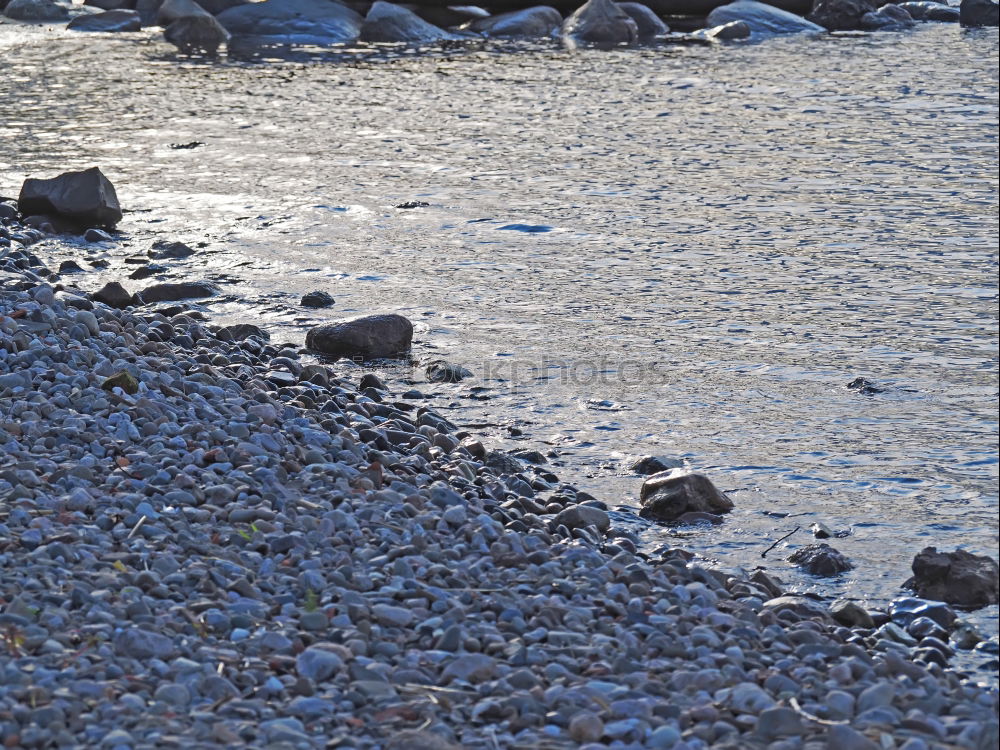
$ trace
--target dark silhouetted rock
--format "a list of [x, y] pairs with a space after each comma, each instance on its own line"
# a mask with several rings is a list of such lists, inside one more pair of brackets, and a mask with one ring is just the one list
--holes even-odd
[[42, 214], [55, 215], [80, 225], [114, 227], [123, 217], [114, 187], [96, 166], [83, 171], [64, 173], [54, 178], [46, 179], [28, 178], [23, 184], [18, 201], [18, 208], [23, 215]]
[[321, 325], [310, 330], [306, 337], [306, 346], [327, 355], [360, 359], [395, 358], [403, 357], [410, 349], [413, 331], [412, 323], [403, 316], [390, 314], [368, 316], [340, 322]]
[[221, 291], [217, 286], [208, 282], [197, 281], [193, 282], [166, 283], [156, 284], [146, 288], [136, 294], [136, 302], [140, 304], [154, 304], [159, 302], [176, 301], [186, 299], [208, 298], [217, 294]]
[[456, 36], [424, 20], [411, 11], [401, 6], [379, 0], [375, 1], [365, 18], [360, 31], [360, 40], [368, 42], [399, 43], [427, 43], [445, 39], [456, 39]]
[[619, 2], [618, 5], [636, 24], [640, 40], [648, 40], [669, 33], [669, 27], [655, 14], [646, 6], [637, 2]]
[[156, 16], [157, 24], [165, 28], [178, 19], [186, 17], [211, 15], [199, 3], [194, 0], [164, 0], [160, 4]]
[[676, 458], [661, 456], [644, 456], [637, 459], [631, 464], [630, 469], [636, 473], [643, 475], [649, 475], [669, 471], [675, 469], [683, 468], [683, 461]]
[[695, 36], [722, 41], [738, 40], [748, 38], [753, 34], [750, 27], [745, 21], [731, 21], [731, 22], [718, 26], [699, 30], [694, 33]]
[[182, 259], [192, 255], [196, 252], [183, 242], [162, 240], [158, 240], [153, 243], [151, 250], [146, 254], [150, 257], [156, 259]]
[[706, 513], [715, 515], [728, 512], [734, 507], [732, 501], [723, 493], [717, 489], [707, 477], [701, 474], [674, 469], [670, 471], [655, 474], [646, 479], [640, 490], [641, 516], [655, 520], [669, 522], [678, 521], [685, 513]]
[[607, 532], [610, 528], [611, 523], [609, 514], [605, 511], [592, 506], [577, 504], [565, 508], [556, 515], [553, 521], [555, 526], [563, 525], [570, 529], [585, 528], [589, 526], [594, 526], [602, 533]]
[[833, 576], [854, 568], [853, 564], [840, 552], [825, 543], [820, 543], [806, 546], [794, 552], [788, 560], [807, 572], [813, 575], [826, 577]]
[[860, 605], [853, 601], [841, 599], [834, 602], [830, 607], [830, 614], [835, 621], [847, 627], [855, 627], [871, 629], [875, 627], [874, 621], [870, 614]]
[[952, 629], [958, 617], [952, 608], [942, 601], [934, 601], [913, 597], [901, 597], [890, 602], [888, 609], [888, 614], [892, 621], [904, 627], [908, 627], [914, 620], [921, 618], [929, 619], [946, 629]]
[[1000, 5], [992, 0], [962, 0], [960, 7], [960, 22], [963, 27], [996, 27], [1000, 21]]
[[917, 554], [912, 564], [913, 576], [903, 586], [913, 589], [919, 597], [941, 601], [960, 607], [976, 608], [998, 603], [1000, 599], [1000, 574], [997, 562], [989, 557], [974, 555], [963, 550], [951, 552], [938, 552], [935, 547], [927, 547]]
[[4, 11], [4, 15], [12, 20], [31, 21], [55, 21], [64, 20], [70, 16], [66, 7], [50, 0], [10, 0]]
[[898, 3], [899, 7], [907, 11], [913, 19], [920, 21], [947, 22], [959, 22], [961, 13], [960, 9], [942, 3], [925, 0], [914, 0], [914, 1]]
[[756, 0], [738, 0], [715, 9], [707, 16], [707, 26], [719, 26], [735, 21], [744, 21], [754, 34], [764, 35], [775, 34], [787, 34], [809, 32], [823, 32], [825, 28], [802, 17]]
[[322, 308], [329, 307], [335, 304], [335, 300], [329, 293], [322, 291], [312, 291], [302, 296], [300, 303], [303, 307], [316, 308]]
[[94, 243], [99, 242], [113, 241], [112, 236], [103, 230], [95, 228], [89, 228], [84, 235], [84, 239], [88, 242]]
[[139, 389], [139, 383], [136, 378], [126, 371], [121, 371], [104, 380], [101, 384], [102, 389], [110, 391], [116, 388], [120, 388], [125, 392], [132, 395], [136, 394]]
[[268, 333], [258, 326], [250, 324], [235, 324], [220, 328], [217, 333], [218, 337], [225, 341], [241, 341], [250, 338], [256, 338], [267, 342], [270, 338]]
[[164, 31], [164, 38], [176, 47], [181, 53], [191, 55], [199, 54], [209, 56], [216, 56], [219, 48], [230, 40], [230, 34], [214, 17], [207, 13], [203, 15], [186, 16], [173, 21]]
[[84, 0], [84, 6], [95, 7], [105, 11], [124, 9], [129, 10], [135, 10], [136, 0]]
[[831, 31], [860, 29], [861, 18], [867, 13], [877, 11], [878, 7], [874, 0], [817, 0], [807, 19]]
[[218, 20], [232, 35], [272, 38], [291, 43], [325, 45], [357, 41], [363, 20], [356, 12], [332, 0], [267, 0], [261, 3], [252, 3], [229, 9], [219, 14]]
[[897, 5], [890, 3], [881, 7], [875, 12], [866, 13], [860, 20], [860, 29], [871, 31], [882, 30], [899, 30], [913, 26], [915, 22], [908, 13]]
[[139, 15], [135, 10], [118, 9], [96, 14], [81, 15], [71, 20], [67, 27], [70, 30], [114, 33], [112, 32], [129, 32], [138, 31], [142, 28]]
[[122, 285], [117, 282], [109, 282], [97, 292], [93, 293], [91, 296], [93, 300], [115, 308], [121, 309], [133, 304], [133, 295], [126, 290]]
[[579, 8], [564, 21], [562, 31], [564, 39], [572, 43], [602, 46], [614, 46], [634, 44], [639, 40], [639, 32], [635, 21], [612, 0], [589, 0], [586, 4]]
[[84, 272], [84, 270], [75, 260], [66, 260], [61, 262], [58, 271], [60, 274]]
[[528, 39], [549, 37], [557, 35], [563, 22], [563, 17], [556, 9], [549, 6], [537, 6], [522, 10], [504, 13], [471, 22], [465, 28], [493, 38], [521, 38]]
[[151, 263], [138, 268], [129, 275], [129, 278], [135, 280], [140, 280], [167, 273], [169, 270], [167, 267], [160, 264]]
[[458, 365], [446, 362], [442, 360], [438, 360], [428, 364], [425, 369], [425, 373], [428, 380], [432, 382], [438, 382], [455, 383], [459, 382], [465, 378], [470, 377], [474, 374], [467, 369]]

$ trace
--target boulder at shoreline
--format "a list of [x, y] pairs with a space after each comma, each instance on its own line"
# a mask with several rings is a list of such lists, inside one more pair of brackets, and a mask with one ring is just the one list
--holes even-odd
[[399, 314], [367, 316], [340, 322], [321, 325], [311, 329], [306, 335], [306, 346], [321, 353], [335, 357], [358, 358], [362, 360], [386, 358], [390, 359], [404, 357], [409, 350], [412, 342], [413, 326], [409, 320]]

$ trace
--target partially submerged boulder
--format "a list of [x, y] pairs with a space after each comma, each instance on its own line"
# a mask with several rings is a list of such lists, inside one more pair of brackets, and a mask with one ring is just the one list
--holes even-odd
[[176, 47], [181, 53], [190, 55], [195, 54], [210, 56], [215, 56], [221, 46], [230, 40], [230, 33], [211, 15], [205, 12], [204, 15], [185, 16], [170, 23], [164, 31], [164, 38]]
[[733, 502], [704, 475], [679, 469], [674, 469], [649, 476], [640, 489], [640, 516], [658, 521], [673, 522], [681, 520], [682, 516], [693, 513], [717, 515], [728, 512], [734, 508]]
[[157, 11], [156, 17], [158, 25], [165, 28], [175, 21], [181, 18], [195, 16], [206, 16], [211, 15], [194, 0], [163, 0]]
[[743, 21], [733, 21], [722, 25], [698, 30], [694, 32], [694, 36], [711, 40], [726, 41], [743, 39], [747, 39], [752, 35], [752, 31], [747, 23]]
[[49, 0], [11, 0], [4, 10], [4, 15], [12, 20], [29, 21], [58, 21], [67, 19], [69, 15], [68, 9], [64, 6]]
[[324, 354], [337, 357], [357, 358], [361, 360], [404, 357], [411, 347], [413, 331], [412, 323], [404, 317], [395, 314], [362, 317], [336, 323], [325, 324], [312, 328], [306, 335], [306, 346]]
[[874, 12], [867, 13], [860, 19], [860, 29], [871, 31], [882, 30], [898, 30], [908, 28], [914, 25], [914, 20], [905, 10], [894, 4], [890, 3], [884, 5]]
[[908, 2], [897, 3], [899, 7], [907, 11], [914, 20], [938, 22], [959, 22], [961, 15], [960, 9], [938, 2], [933, 2], [929, 0], [912, 0]]
[[563, 22], [563, 17], [556, 9], [549, 6], [536, 6], [527, 9], [500, 14], [471, 22], [464, 28], [481, 33], [492, 38], [522, 38], [526, 39], [556, 36]]
[[717, 26], [736, 21], [744, 21], [752, 32], [759, 35], [800, 33], [807, 32], [816, 33], [825, 31], [823, 27], [802, 17], [756, 0], [738, 0], [714, 9], [707, 17], [707, 26]]
[[562, 26], [562, 33], [567, 42], [603, 46], [615, 46], [635, 44], [639, 38], [639, 32], [635, 21], [612, 0], [589, 0], [586, 4], [579, 8], [565, 20]]
[[806, 545], [796, 551], [787, 559], [812, 575], [826, 577], [838, 575], [855, 567], [842, 553], [825, 543]]
[[917, 554], [912, 563], [913, 576], [904, 584], [904, 588], [910, 588], [921, 598], [946, 602], [960, 607], [977, 608], [998, 603], [1000, 599], [1000, 572], [996, 561], [986, 556], [978, 556], [961, 549], [951, 552], [938, 552], [935, 547], [927, 547]]
[[216, 285], [202, 281], [155, 284], [135, 294], [135, 301], [139, 304], [152, 304], [161, 302], [203, 298], [214, 296], [221, 291]]
[[963, 27], [996, 27], [1000, 21], [1000, 5], [993, 0], [962, 0], [960, 7], [960, 22]]
[[636, 23], [639, 39], [648, 40], [665, 35], [670, 31], [668, 26], [644, 4], [636, 2], [619, 2], [618, 6]]
[[91, 295], [93, 300], [115, 308], [122, 309], [133, 304], [133, 295], [126, 290], [119, 282], [109, 282], [98, 291]]
[[218, 15], [219, 22], [233, 35], [254, 37], [306, 44], [325, 45], [352, 42], [358, 39], [363, 20], [358, 13], [333, 0], [265, 0], [265, 2], [244, 4], [224, 11]]
[[113, 227], [122, 220], [122, 213], [114, 187], [97, 166], [78, 172], [67, 172], [50, 179], [29, 178], [23, 183], [18, 200], [18, 210], [25, 216], [37, 214], [58, 216], [82, 227], [96, 226]]
[[852, 30], [861, 29], [861, 19], [865, 14], [877, 11], [878, 7], [873, 0], [817, 0], [807, 19], [831, 31]]
[[457, 38], [456, 36], [426, 21], [416, 14], [404, 7], [379, 0], [375, 0], [361, 27], [360, 34], [360, 41], [383, 43], [404, 43], [417, 44]]
[[457, 383], [468, 377], [472, 377], [473, 373], [467, 369], [459, 365], [441, 360], [437, 360], [428, 364], [425, 369], [425, 374], [429, 382]]
[[141, 27], [140, 15], [135, 10], [117, 9], [95, 14], [77, 16], [67, 25], [67, 29], [79, 31], [114, 33], [139, 31]]

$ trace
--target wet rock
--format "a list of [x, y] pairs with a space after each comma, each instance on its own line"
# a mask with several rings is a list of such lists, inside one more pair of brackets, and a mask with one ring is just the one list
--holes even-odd
[[186, 16], [173, 21], [164, 31], [164, 39], [174, 45], [182, 54], [193, 55], [197, 54], [209, 56], [215, 56], [221, 46], [229, 41], [231, 35], [214, 17], [206, 13], [205, 15]]
[[794, 14], [755, 0], [736, 0], [738, 1], [713, 9], [707, 18], [707, 26], [718, 26], [735, 21], [742, 21], [747, 24], [753, 34], [766, 35], [811, 32], [815, 33], [824, 31], [823, 27]]
[[151, 250], [146, 254], [151, 258], [159, 260], [172, 259], [180, 259], [188, 257], [195, 254], [194, 250], [183, 242], [175, 241], [158, 240], [153, 243]]
[[612, 0], [590, 0], [578, 9], [566, 19], [562, 26], [562, 34], [564, 39], [583, 44], [603, 46], [614, 46], [635, 44], [639, 38], [638, 28], [635, 21]]
[[530, 8], [496, 15], [469, 23], [465, 28], [493, 38], [521, 38], [528, 39], [549, 37], [557, 35], [563, 22], [562, 15], [555, 9], [549, 6], [537, 6]]
[[603, 534], [610, 529], [610, 518], [607, 512], [595, 507], [586, 505], [573, 505], [562, 510], [555, 517], [553, 522], [555, 526], [564, 525], [570, 529], [585, 528], [589, 526], [594, 526]]
[[912, 564], [913, 576], [903, 586], [913, 589], [918, 596], [968, 608], [977, 608], [997, 603], [1000, 598], [1000, 572], [996, 561], [986, 556], [977, 556], [963, 550], [951, 552], [938, 552], [935, 547], [928, 547], [917, 554]]
[[873, 395], [884, 392], [886, 389], [863, 377], [857, 377], [846, 385], [848, 389], [856, 391], [865, 395]]
[[745, 39], [750, 37], [752, 33], [750, 26], [744, 21], [733, 21], [722, 25], [696, 31], [694, 35], [717, 40], [723, 41]]
[[959, 22], [961, 13], [959, 9], [940, 2], [932, 2], [928, 0], [914, 0], [914, 1], [898, 3], [899, 7], [907, 11], [913, 19], [920, 21], [945, 22]]
[[681, 459], [664, 456], [643, 456], [634, 461], [630, 466], [630, 470], [638, 474], [647, 475], [683, 468], [684, 464]]
[[218, 332], [219, 338], [226, 341], [242, 341], [251, 338], [257, 338], [263, 341], [268, 341], [270, 337], [268, 333], [263, 329], [255, 325], [249, 324], [236, 324], [220, 328]]
[[119, 282], [109, 282], [97, 292], [93, 293], [91, 297], [94, 301], [102, 303], [115, 308], [122, 309], [133, 304], [133, 295], [126, 290]]
[[97, 167], [77, 172], [67, 172], [50, 179], [29, 178], [23, 183], [18, 200], [18, 208], [23, 215], [40, 214], [52, 214], [84, 226], [97, 226], [114, 227], [122, 218], [122, 212], [113, 186]]
[[365, 18], [360, 30], [360, 40], [368, 42], [397, 43], [427, 43], [447, 39], [456, 39], [455, 35], [425, 21], [416, 14], [404, 7], [380, 0], [376, 0]]
[[794, 552], [788, 560], [812, 575], [821, 576], [834, 576], [854, 568], [853, 564], [841, 553], [827, 544], [821, 543], [806, 546]]
[[707, 477], [701, 474], [676, 469], [650, 476], [643, 484], [640, 491], [641, 510], [640, 515], [645, 518], [668, 522], [675, 521], [687, 512], [718, 514], [729, 512], [734, 507], [732, 501], [723, 493], [718, 490]]
[[142, 290], [136, 294], [136, 302], [140, 304], [153, 304], [161, 302], [212, 297], [221, 291], [216, 285], [202, 281], [167, 283], [155, 284]]
[[329, 293], [322, 291], [311, 291], [302, 296], [300, 302], [300, 306], [311, 308], [322, 308], [329, 307], [335, 304], [335, 300]]
[[126, 371], [121, 371], [106, 379], [101, 384], [101, 388], [110, 391], [116, 388], [120, 388], [127, 393], [133, 395], [139, 392], [139, 383], [136, 378]]
[[960, 7], [960, 22], [963, 27], [996, 27], [1000, 21], [1000, 5], [992, 0], [962, 0]]
[[903, 9], [897, 5], [890, 3], [879, 8], [877, 12], [866, 13], [861, 19], [860, 27], [865, 30], [897, 30], [910, 27], [914, 24], [912, 17]]
[[103, 230], [95, 228], [91, 228], [86, 230], [83, 238], [88, 242], [94, 243], [101, 242], [113, 241], [112, 236]]
[[76, 16], [67, 26], [69, 30], [113, 33], [138, 31], [142, 28], [139, 15], [135, 10], [119, 9], [96, 14]]
[[635, 22], [640, 40], [650, 40], [669, 33], [669, 27], [645, 5], [637, 2], [618, 2], [618, 7], [622, 10]]
[[327, 0], [266, 0], [261, 3], [252, 3], [229, 9], [219, 14], [218, 21], [233, 35], [260, 37], [276, 37], [287, 42], [303, 44], [333, 44], [351, 42], [358, 39], [363, 19], [354, 11], [338, 3]]
[[413, 330], [412, 323], [403, 316], [390, 314], [363, 317], [336, 323], [324, 324], [311, 329], [306, 335], [306, 346], [321, 353], [337, 357], [358, 358], [362, 360], [385, 358], [400, 358], [405, 356], [411, 346]]
[[205, 16], [210, 15], [199, 3], [194, 0], [163, 0], [160, 4], [156, 16], [157, 24], [165, 28], [175, 21], [186, 17]]
[[67, 260], [60, 263], [58, 271], [60, 274], [84, 272], [84, 270], [75, 260]]
[[472, 377], [473, 373], [462, 366], [446, 362], [442, 360], [438, 360], [428, 364], [425, 369], [425, 374], [428, 381], [432, 382], [455, 383], [459, 382], [465, 378]]
[[64, 20], [70, 16], [66, 7], [50, 0], [10, 0], [4, 11], [4, 15], [12, 20], [31, 21], [55, 21]]
[[[807, 19], [831, 31], [861, 29], [861, 18], [868, 13], [877, 11], [878, 7], [873, 0], [817, 0]], [[852, 389], [852, 384], [847, 386]], [[864, 380], [860, 378], [856, 380]]]
[[847, 627], [856, 627], [869, 629], [875, 627], [874, 621], [870, 614], [861, 606], [855, 602], [850, 600], [841, 599], [834, 602], [830, 607], [829, 611], [834, 620]]
[[142, 280], [160, 274], [164, 274], [170, 271], [168, 267], [158, 264], [148, 264], [138, 268], [129, 275], [129, 278], [135, 280]]
[[914, 620], [922, 617], [930, 619], [946, 629], [950, 629], [957, 618], [956, 613], [945, 603], [938, 601], [933, 601], [912, 597], [901, 597], [889, 603], [888, 614], [892, 621], [906, 628]]
[[763, 608], [777, 613], [789, 611], [804, 619], [810, 619], [831, 620], [829, 611], [819, 602], [808, 597], [793, 595], [784, 595], [764, 602]]

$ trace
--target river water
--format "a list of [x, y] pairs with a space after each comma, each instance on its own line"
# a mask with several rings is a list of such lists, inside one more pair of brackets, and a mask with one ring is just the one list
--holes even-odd
[[[122, 258], [161, 237], [205, 244], [196, 258], [174, 272], [218, 280], [230, 296], [210, 306], [218, 320], [265, 321], [275, 339], [301, 343], [309, 325], [332, 318], [379, 311], [398, 311], [417, 322], [416, 359], [442, 357], [473, 369], [477, 378], [452, 387], [421, 384], [420, 368], [382, 370], [391, 381], [414, 379], [442, 413], [488, 437], [494, 447], [554, 450], [556, 471], [633, 520], [641, 479], [626, 470], [631, 455], [662, 454], [681, 458], [730, 492], [737, 507], [722, 527], [675, 530], [636, 524], [650, 543], [681, 544], [722, 565], [767, 566], [797, 589], [855, 596], [877, 605], [897, 595], [916, 551], [928, 545], [996, 555], [998, 537], [997, 368], [997, 31], [927, 23], [910, 32], [782, 38], [751, 45], [566, 52], [554, 46], [379, 53], [352, 51], [216, 64], [178, 60], [156, 36], [109, 37], [0, 24], [0, 194], [14, 195], [24, 177], [99, 164], [128, 208], [123, 249], [107, 253], [113, 266], [75, 281], [87, 289], [127, 274]], [[782, 561], [816, 520], [853, 533], [834, 542], [858, 567], [842, 579], [814, 582]], [[299, 295], [324, 288], [338, 299], [330, 312], [298, 309]], [[81, 248], [47, 240], [44, 251], [80, 259]], [[996, 635], [996, 606], [973, 615], [979, 626]], [[868, 396], [845, 386], [860, 375], [883, 389]], [[759, 553], [796, 525], [804, 528], [762, 561]], [[393, 207], [409, 200], [428, 204], [408, 210]]]

